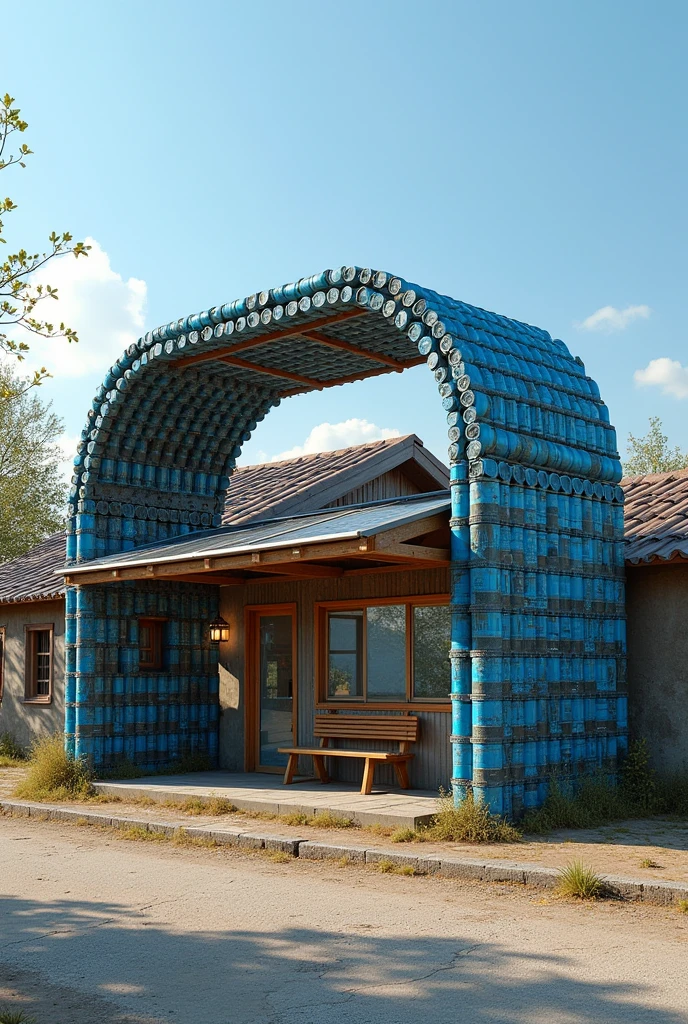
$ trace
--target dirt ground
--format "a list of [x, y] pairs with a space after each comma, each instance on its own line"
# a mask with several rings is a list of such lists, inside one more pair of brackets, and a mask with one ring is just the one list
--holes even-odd
[[[596, 829], [558, 831], [547, 836], [525, 837], [524, 841], [516, 844], [406, 843], [397, 847], [408, 852], [416, 851], [421, 855], [440, 853], [490, 860], [518, 861], [545, 867], [561, 868], [573, 860], [582, 860], [603, 875], [651, 880], [688, 882], [688, 820], [654, 819], [619, 821]], [[389, 835], [373, 828], [319, 829], [301, 825], [292, 827], [282, 821], [241, 813], [218, 816], [188, 816], [155, 803], [141, 804], [110, 801], [90, 805], [95, 812], [129, 815], [168, 822], [184, 819], [190, 824], [214, 824], [218, 827], [241, 827], [248, 830], [327, 842], [390, 848]], [[24, 769], [0, 769], [0, 796], [9, 799]], [[642, 867], [644, 861], [651, 861], [656, 867]], [[82, 807], [81, 802], [63, 806]]]
[[266, 855], [235, 850], [174, 848], [171, 844], [134, 841], [101, 829], [6, 817], [0, 823], [0, 1005], [24, 1009], [39, 1024], [153, 1024], [176, 1020], [189, 1024], [412, 1024], [420, 1018], [441, 1024], [483, 1024], [688, 1024], [688, 918], [672, 909], [614, 902], [592, 905], [569, 903], [517, 886], [382, 874], [333, 862], [271, 861]]

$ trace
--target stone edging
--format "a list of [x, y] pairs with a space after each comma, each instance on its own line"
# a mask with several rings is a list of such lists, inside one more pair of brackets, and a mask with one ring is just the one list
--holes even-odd
[[[526, 863], [434, 855], [423, 856], [394, 849], [369, 848], [353, 844], [316, 842], [312, 840], [261, 833], [234, 828], [218, 828], [213, 825], [189, 826], [185, 820], [166, 822], [66, 808], [55, 805], [0, 800], [0, 810], [11, 815], [31, 817], [40, 820], [75, 822], [118, 828], [139, 828], [171, 837], [182, 828], [189, 837], [211, 839], [220, 844], [246, 849], [262, 849], [281, 852], [306, 860], [348, 859], [352, 864], [364, 865], [388, 861], [398, 868], [411, 867], [417, 873], [470, 881], [509, 882], [545, 889], [552, 889], [559, 880], [559, 870]], [[677, 882], [647, 881], [615, 876], [605, 876], [605, 880], [617, 898], [663, 905], [670, 905], [688, 897], [688, 883]]]

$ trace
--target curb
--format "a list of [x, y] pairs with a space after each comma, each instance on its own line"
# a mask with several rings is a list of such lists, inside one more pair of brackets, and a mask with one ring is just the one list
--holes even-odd
[[[543, 889], [553, 889], [560, 878], [559, 870], [526, 863], [452, 857], [433, 854], [427, 856], [405, 853], [399, 849], [373, 848], [350, 844], [334, 844], [231, 828], [220, 829], [213, 825], [191, 826], [184, 821], [162, 822], [121, 815], [108, 815], [90, 811], [73, 810], [55, 805], [0, 800], [0, 810], [11, 815], [66, 822], [76, 822], [123, 829], [136, 827], [171, 837], [182, 827], [189, 837], [211, 839], [220, 844], [246, 849], [261, 849], [286, 853], [295, 858], [316, 861], [348, 859], [352, 864], [371, 865], [389, 862], [399, 868], [410, 867], [418, 874], [431, 875], [467, 881], [506, 882]], [[688, 883], [678, 882], [646, 881], [618, 876], [605, 876], [605, 880], [616, 898], [667, 906], [688, 899]]]

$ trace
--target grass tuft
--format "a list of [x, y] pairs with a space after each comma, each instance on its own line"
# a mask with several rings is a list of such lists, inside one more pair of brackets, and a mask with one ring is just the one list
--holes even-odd
[[291, 855], [284, 851], [275, 850], [267, 852], [267, 857], [274, 862], [279, 863], [285, 863], [290, 862], [294, 859]]
[[403, 827], [395, 830], [390, 836], [390, 840], [395, 843], [403, 843], [417, 841], [419, 836], [416, 830], [408, 827]]
[[280, 815], [280, 820], [289, 825], [296, 826], [309, 825], [313, 817], [303, 812], [292, 812], [281, 816]]
[[395, 866], [394, 862], [388, 859], [383, 859], [375, 863], [375, 870], [376, 870], [382, 873], [390, 873], [394, 872]]
[[328, 810], [318, 812], [312, 817], [308, 823], [313, 827], [325, 829], [344, 829], [354, 827], [354, 821], [350, 818], [334, 814]]
[[219, 846], [218, 842], [211, 837], [190, 836], [185, 828], [177, 828], [171, 839], [173, 845], [180, 847], [191, 847], [207, 849], [214, 849]]
[[639, 866], [645, 869], [661, 869], [662, 865], [651, 859], [645, 858], [640, 861]]
[[471, 792], [459, 804], [455, 804], [452, 794], [442, 792], [439, 801], [439, 808], [432, 823], [422, 829], [422, 836], [430, 840], [472, 843], [511, 843], [521, 841], [522, 833], [502, 816], [494, 814], [486, 803], [476, 800]]
[[0, 1009], [0, 1024], [35, 1024], [35, 1018], [33, 1017], [27, 1016], [23, 1010], [14, 1011], [14, 1010]]
[[677, 906], [678, 912], [684, 914], [688, 914], [688, 899], [682, 899], [677, 902]]
[[581, 861], [573, 861], [559, 872], [560, 878], [555, 890], [556, 894], [563, 897], [584, 900], [599, 900], [608, 894], [608, 887], [604, 879], [591, 868], [586, 865]]
[[60, 801], [84, 798], [94, 798], [96, 793], [92, 783], [92, 777], [88, 766], [84, 761], [70, 757], [65, 751], [63, 738], [59, 733], [37, 741], [32, 748], [27, 777], [20, 782], [15, 791], [15, 797], [40, 801]]
[[26, 760], [26, 751], [14, 738], [12, 734], [8, 732], [3, 732], [0, 736], [0, 767], [11, 767]]
[[162, 832], [152, 832], [140, 826], [132, 826], [118, 832], [118, 836], [124, 840], [131, 841], [164, 842], [169, 838]]

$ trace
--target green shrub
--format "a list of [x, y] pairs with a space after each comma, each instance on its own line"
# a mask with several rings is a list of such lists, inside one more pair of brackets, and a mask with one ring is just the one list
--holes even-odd
[[4, 1009], [0, 1009], [0, 1024], [35, 1024], [35, 1018], [27, 1016], [22, 1010], [17, 1011]]
[[419, 837], [415, 829], [402, 827], [397, 829], [391, 834], [390, 838], [392, 842], [399, 843], [418, 841]]
[[622, 765], [620, 775], [621, 786], [625, 794], [640, 811], [651, 813], [655, 806], [656, 790], [655, 772], [650, 766], [650, 757], [646, 739], [641, 739], [630, 744], [627, 755]]
[[678, 901], [677, 906], [678, 911], [683, 914], [688, 914], [688, 899], [682, 899]]
[[474, 799], [473, 793], [469, 792], [465, 799], [456, 805], [452, 794], [442, 793], [439, 800], [438, 810], [431, 824], [422, 830], [424, 837], [431, 840], [476, 843], [509, 843], [521, 841], [521, 832], [502, 816], [494, 814], [486, 803]]
[[591, 868], [587, 866], [581, 861], [573, 861], [560, 871], [560, 878], [555, 890], [558, 895], [569, 898], [575, 898], [583, 900], [596, 900], [608, 895], [608, 887], [604, 879]]
[[94, 796], [95, 792], [88, 766], [83, 760], [71, 758], [66, 752], [62, 735], [57, 734], [37, 741], [32, 747], [27, 776], [16, 788], [15, 795], [21, 798], [42, 801], [70, 800]]

